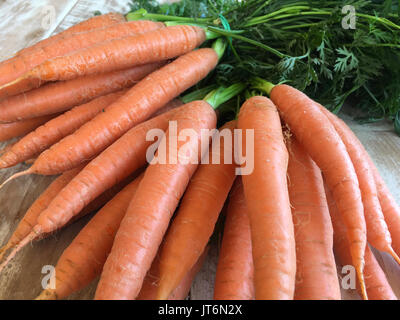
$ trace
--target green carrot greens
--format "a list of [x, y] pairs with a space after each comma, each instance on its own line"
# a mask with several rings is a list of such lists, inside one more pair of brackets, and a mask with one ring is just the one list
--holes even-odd
[[[393, 121], [399, 128], [400, 96], [400, 1], [384, 0], [367, 1], [363, 0], [311, 0], [307, 1], [293, 0], [184, 0], [171, 4], [160, 4], [156, 1], [138, 0], [131, 3], [132, 12], [127, 15], [128, 20], [149, 19], [179, 23], [193, 23], [204, 26], [207, 31], [228, 39], [228, 48], [215, 71], [193, 90], [199, 90], [201, 86], [216, 85], [228, 86], [235, 82], [246, 82], [257, 77], [264, 78], [274, 83], [286, 82], [304, 92], [336, 113], [340, 111], [344, 103], [348, 101], [360, 111], [362, 121], [367, 122], [380, 120], [385, 118]], [[342, 22], [349, 22], [349, 12], [341, 10], [348, 5], [355, 7], [355, 28], [344, 28]]]

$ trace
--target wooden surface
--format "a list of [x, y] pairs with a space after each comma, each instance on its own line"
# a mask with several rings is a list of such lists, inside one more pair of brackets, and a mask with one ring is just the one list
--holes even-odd
[[[23, 0], [2, 0], [0, 4], [0, 57], [8, 57], [18, 50], [89, 17], [97, 10], [103, 13], [114, 11], [127, 12], [129, 8], [129, 1], [123, 0], [56, 0], [37, 0], [33, 1]], [[89, 216], [71, 225], [49, 238], [26, 247], [0, 275], [0, 299], [32, 299], [40, 293], [43, 275], [41, 271], [44, 265], [55, 265], [61, 253], [90, 218]], [[382, 175], [398, 202], [400, 201], [400, 138], [395, 135], [390, 124], [382, 123], [362, 126], [352, 121], [350, 117], [343, 116], [365, 146], [377, 165]], [[19, 179], [9, 184], [0, 191], [0, 245], [5, 244], [22, 216], [39, 194], [44, 191], [53, 178], [38, 176], [27, 176]], [[218, 254], [218, 239], [215, 237], [204, 266], [197, 276], [193, 284], [190, 295], [190, 299], [212, 299], [212, 292]], [[396, 294], [400, 297], [400, 269], [387, 254], [377, 253], [378, 259], [386, 272]], [[92, 299], [98, 281], [96, 281], [80, 292], [73, 295], [68, 299]], [[20, 165], [13, 168], [0, 171], [0, 183], [14, 173], [26, 169], [27, 165]], [[41, 21], [47, 17], [49, 5], [54, 7], [55, 17], [51, 24], [43, 28]], [[350, 290], [343, 290], [343, 299], [358, 299], [357, 294]], [[6, 144], [0, 144], [0, 148]]]

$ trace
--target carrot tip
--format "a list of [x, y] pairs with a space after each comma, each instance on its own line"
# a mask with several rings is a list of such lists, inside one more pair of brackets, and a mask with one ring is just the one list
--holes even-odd
[[[16, 253], [16, 249], [11, 247], [9, 248], [2, 253], [0, 262], [0, 272], [2, 272], [4, 268], [5, 268], [15, 255]], [[10, 253], [8, 255], [5, 253], [9, 252], [10, 249], [12, 249]]]
[[364, 279], [363, 272], [359, 267], [357, 270], [357, 272], [360, 284], [361, 295], [362, 295], [363, 300], [368, 300], [368, 297], [366, 288]]
[[400, 259], [399, 257], [393, 249], [391, 246], [388, 251], [388, 252], [399, 265], [400, 265]]
[[19, 172], [13, 175], [7, 179], [0, 185], [0, 189], [2, 189], [4, 186], [5, 185], [12, 180], [21, 176], [27, 175], [32, 173], [31, 168], [28, 169], [24, 171], [20, 172]]
[[167, 300], [170, 294], [169, 290], [165, 289], [167, 288], [159, 287], [158, 291], [157, 292], [156, 300]]
[[[0, 169], [2, 169], [7, 168], [7, 164], [4, 160], [0, 159]], [[3, 155], [4, 155], [6, 151], [4, 151], [4, 148], [0, 153], [1, 157], [3, 157]]]
[[32, 159], [28, 159], [24, 161], [24, 163], [29, 165], [33, 164], [36, 160], [38, 158], [30, 158]]
[[11, 248], [12, 246], [11, 244], [7, 243], [7, 244], [0, 248], [0, 261], [2, 261], [4, 255], [6, 254], [7, 250]]
[[[15, 256], [25, 245], [35, 239], [37, 236], [36, 232], [33, 231], [29, 234], [15, 246], [9, 246], [2, 254], [0, 262], [0, 272], [1, 272]], [[5, 253], [9, 252], [9, 254], [8, 255]]]
[[47, 289], [45, 290], [44, 290], [33, 300], [57, 300], [57, 296], [55, 290]]

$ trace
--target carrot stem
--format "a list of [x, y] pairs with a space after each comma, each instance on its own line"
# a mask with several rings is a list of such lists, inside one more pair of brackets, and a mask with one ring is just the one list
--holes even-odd
[[167, 21], [163, 23], [168, 27], [170, 26], [185, 25], [189, 25], [198, 27], [203, 28], [206, 34], [206, 40], [210, 40], [220, 38], [218, 37], [222, 37], [219, 34], [209, 30], [208, 27], [202, 24], [194, 23], [190, 22], [174, 21]]
[[126, 18], [128, 21], [144, 19], [160, 21], [168, 21], [185, 22], [189, 23], [204, 22], [210, 22], [214, 19], [212, 18], [196, 18], [182, 17], [174, 16], [159, 14], [149, 13], [143, 8], [140, 9], [133, 12], [131, 12], [126, 15]]
[[261, 48], [279, 57], [280, 58], [284, 58], [286, 55], [275, 49], [269, 46], [257, 41], [240, 35], [233, 31], [229, 31], [219, 28], [211, 26], [210, 25], [207, 29], [218, 34], [229, 37], [249, 43], [253, 45]]
[[180, 101], [184, 104], [197, 100], [201, 100], [202, 99], [209, 93], [213, 90], [218, 88], [219, 87], [215, 84], [213, 84], [191, 92], [179, 98]]
[[298, 6], [292, 6], [284, 7], [280, 9], [266, 15], [256, 17], [248, 21], [245, 25], [245, 27], [249, 27], [257, 24], [266, 22], [269, 19], [282, 13], [287, 12], [296, 13], [300, 13], [302, 9], [303, 10], [308, 10], [313, 9], [309, 6], [300, 6], [296, 5]]
[[271, 92], [275, 85], [263, 79], [256, 77], [250, 80], [252, 88], [260, 90], [270, 95]]
[[237, 83], [225, 88], [227, 87], [220, 87], [217, 89], [213, 90], [208, 94], [205, 96], [203, 100], [204, 100], [208, 103], [215, 109], [216, 109], [222, 104], [228, 101], [232, 98], [237, 95], [244, 90], [246, 86], [242, 83]]
[[227, 46], [227, 42], [225, 39], [219, 38], [213, 43], [212, 47], [216, 52], [220, 61], [225, 52]]

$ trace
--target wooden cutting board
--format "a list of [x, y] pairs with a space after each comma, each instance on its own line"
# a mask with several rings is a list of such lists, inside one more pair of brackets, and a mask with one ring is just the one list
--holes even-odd
[[[106, 13], [111, 11], [128, 12], [129, 8], [129, 0], [39, 0], [35, 1], [23, 0], [5, 0], [0, 3], [0, 60], [10, 57], [13, 53], [54, 33], [59, 32], [78, 22], [91, 17], [96, 10]], [[58, 232], [54, 236], [26, 247], [0, 275], [0, 299], [31, 299], [37, 296], [41, 290], [41, 283], [44, 276], [41, 269], [46, 265], [55, 265], [63, 250], [67, 247], [74, 237], [90, 218], [89, 216]], [[394, 134], [392, 124], [382, 123], [362, 126], [352, 121], [350, 117], [343, 116], [345, 120], [355, 132], [373, 158], [395, 197], [400, 203], [400, 138]], [[32, 203], [45, 189], [53, 179], [52, 177], [32, 176], [26, 176], [14, 181], [0, 191], [0, 245], [4, 245], [21, 218]], [[193, 283], [189, 299], [212, 299], [214, 278], [215, 274], [218, 254], [218, 241], [217, 236], [211, 247], [206, 262]], [[382, 253], [376, 253], [377, 257], [387, 274], [396, 293], [400, 298], [400, 269], [389, 256]], [[73, 295], [68, 299], [92, 299], [98, 281], [96, 281], [82, 291]], [[26, 169], [27, 165], [19, 165], [13, 168], [0, 171], [0, 183], [16, 172]], [[353, 290], [342, 290], [344, 299], [358, 299], [358, 295]], [[4, 147], [7, 143], [0, 144], [0, 148]]]

